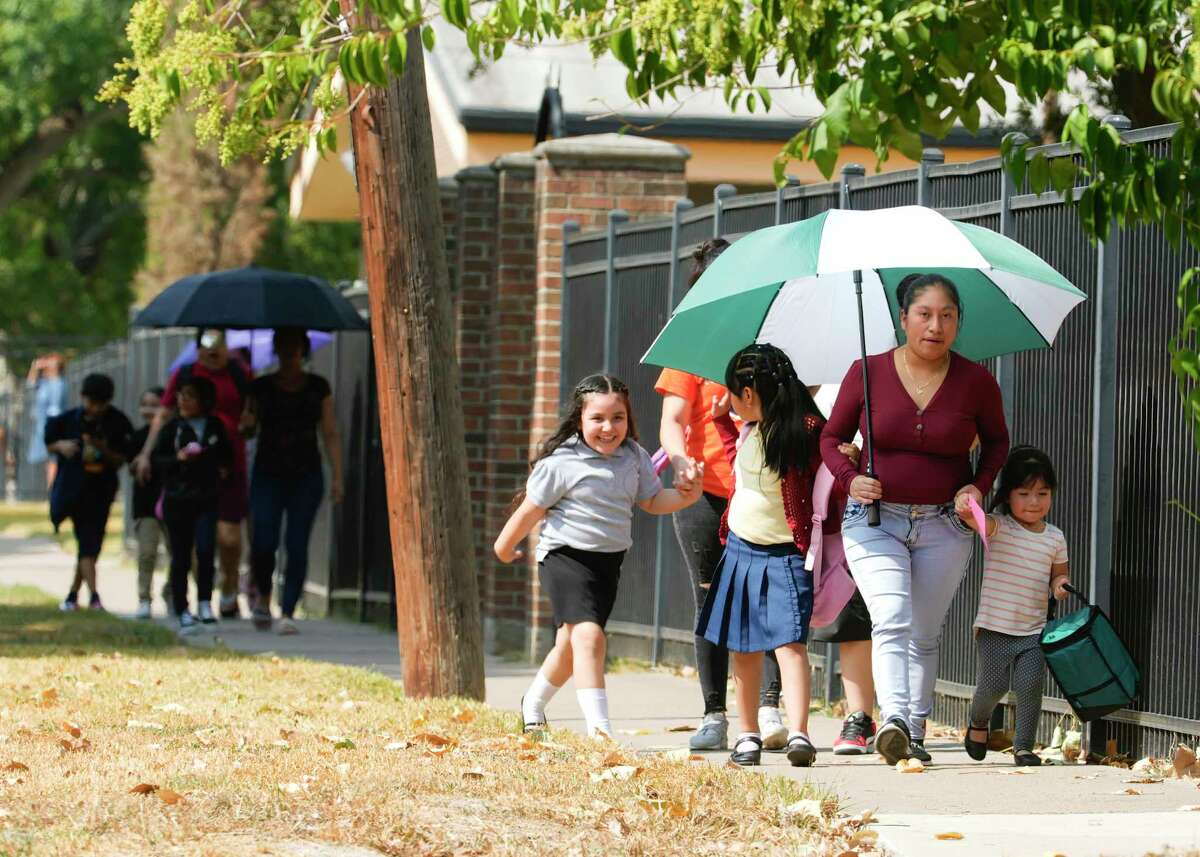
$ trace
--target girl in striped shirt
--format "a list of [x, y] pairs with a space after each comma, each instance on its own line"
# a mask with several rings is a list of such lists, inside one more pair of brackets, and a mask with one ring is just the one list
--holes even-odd
[[[977, 647], [977, 684], [970, 708], [970, 723], [963, 743], [968, 753], [976, 761], [986, 756], [989, 719], [993, 709], [1009, 688], [1009, 674], [1016, 697], [1016, 725], [1014, 741], [1014, 763], [1019, 766], [1036, 766], [1042, 763], [1032, 748], [1040, 711], [1045, 668], [1039, 640], [1046, 619], [1048, 594], [1059, 600], [1066, 599], [1069, 577], [1067, 545], [1062, 531], [1046, 521], [1057, 482], [1052, 464], [1045, 453], [1028, 445], [1013, 448], [1005, 465], [985, 524], [988, 546], [978, 612], [974, 624]], [[978, 526], [967, 507], [957, 510], [967, 525], [978, 532]]]

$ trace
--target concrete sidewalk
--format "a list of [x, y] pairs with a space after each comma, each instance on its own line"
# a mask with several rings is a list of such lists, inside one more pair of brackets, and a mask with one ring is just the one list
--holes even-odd
[[[1019, 773], [1001, 754], [991, 754], [985, 763], [972, 762], [956, 742], [930, 742], [935, 762], [922, 774], [902, 775], [884, 767], [876, 757], [834, 757], [829, 749], [841, 723], [814, 715], [811, 732], [820, 754], [816, 766], [808, 770], [791, 768], [780, 754], [767, 754], [758, 775], [781, 775], [809, 782], [840, 797], [847, 812], [875, 811], [881, 841], [895, 854], [911, 857], [945, 854], [997, 857], [1039, 857], [1057, 852], [1075, 857], [1137, 857], [1161, 848], [1200, 849], [1200, 812], [1179, 812], [1180, 806], [1200, 804], [1200, 789], [1185, 781], [1129, 786], [1130, 772], [1108, 767], [1048, 767]], [[364, 667], [399, 678], [399, 657], [395, 634], [373, 626], [325, 620], [304, 620], [299, 635], [287, 637], [255, 631], [247, 620], [222, 622], [216, 633], [190, 639], [198, 645], [222, 643], [238, 651], [294, 656]], [[696, 681], [657, 671], [615, 673], [608, 678], [611, 712], [620, 741], [643, 752], [686, 746], [687, 735], [668, 731], [673, 726], [696, 723], [701, 695]], [[17, 539], [0, 535], [0, 582], [28, 583], [60, 597], [70, 583], [72, 557], [50, 541]], [[536, 667], [488, 659], [486, 690], [489, 705], [514, 711]], [[109, 610], [130, 615], [136, 606], [134, 570], [101, 558], [100, 591]], [[569, 687], [551, 702], [547, 714], [553, 725], [582, 731], [583, 721]], [[936, 833], [963, 833], [962, 841], [938, 841]], [[713, 762], [724, 763], [725, 753], [712, 753]], [[1125, 794], [1132, 786], [1141, 794]]]

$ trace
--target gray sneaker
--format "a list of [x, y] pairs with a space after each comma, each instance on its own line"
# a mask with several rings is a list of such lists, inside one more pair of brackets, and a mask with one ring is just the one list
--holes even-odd
[[726, 750], [728, 746], [728, 721], [724, 712], [714, 712], [706, 715], [699, 730], [689, 739], [689, 749], [694, 750]]

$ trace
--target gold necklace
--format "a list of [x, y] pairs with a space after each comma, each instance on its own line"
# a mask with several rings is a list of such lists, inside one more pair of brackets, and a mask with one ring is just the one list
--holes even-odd
[[946, 361], [944, 358], [943, 363], [929, 380], [922, 385], [918, 383], [912, 370], [907, 357], [908, 349], [906, 345], [902, 352], [902, 359], [906, 372], [915, 388], [915, 393], [916, 397], [922, 397], [927, 389], [939, 378]]

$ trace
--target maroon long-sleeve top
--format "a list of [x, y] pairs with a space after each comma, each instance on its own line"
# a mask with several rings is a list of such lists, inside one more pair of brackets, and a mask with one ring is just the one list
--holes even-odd
[[[950, 502], [961, 487], [972, 483], [986, 496], [1006, 459], [1010, 445], [1001, 394], [995, 379], [986, 368], [951, 351], [951, 362], [942, 385], [924, 409], [918, 408], [904, 387], [896, 368], [893, 351], [867, 357], [871, 388], [876, 471], [883, 488], [883, 501], [902, 504], [942, 504]], [[866, 472], [867, 458], [865, 450], [857, 466], [836, 449], [840, 443], [851, 441], [857, 431], [866, 434], [861, 365], [856, 360], [845, 377], [831, 415], [821, 434], [821, 457], [846, 492], [855, 476]], [[969, 453], [977, 435], [981, 446], [978, 468], [973, 470]]]

